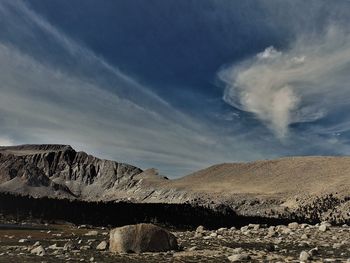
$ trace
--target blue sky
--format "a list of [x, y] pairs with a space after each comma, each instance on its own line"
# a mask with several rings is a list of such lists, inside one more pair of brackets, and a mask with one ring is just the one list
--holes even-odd
[[122, 0], [18, 1], [0, 1], [0, 144], [43, 143], [63, 143], [102, 157], [130, 163], [142, 168], [157, 167], [161, 173], [171, 177], [180, 176], [216, 163], [266, 159], [294, 155], [349, 155], [349, 128], [350, 66], [349, 1], [286, 1], [268, 0], [234, 1], [198, 0], [194, 1], [156, 0]]

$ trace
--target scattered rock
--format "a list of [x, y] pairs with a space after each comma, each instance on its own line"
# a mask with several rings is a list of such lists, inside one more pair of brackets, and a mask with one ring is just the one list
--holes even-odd
[[49, 246], [48, 249], [54, 250], [63, 249], [63, 247], [58, 247], [56, 243], [54, 244]]
[[194, 238], [195, 236], [195, 238], [199, 238], [203, 237], [203, 233], [199, 232], [195, 232]]
[[65, 251], [69, 251], [75, 249], [76, 247], [72, 241], [68, 241], [68, 242], [64, 244], [63, 249]]
[[218, 228], [216, 232], [219, 233], [223, 233], [229, 229], [226, 228], [219, 228], [219, 230]]
[[37, 247], [32, 249], [30, 252], [32, 254], [34, 254], [38, 256], [44, 256], [46, 253], [44, 248], [40, 245], [40, 246]]
[[34, 247], [40, 246], [42, 244], [38, 241], [36, 241], [33, 246]]
[[243, 251], [243, 249], [239, 247], [240, 248], [236, 248], [232, 250], [232, 253], [235, 254], [241, 254]]
[[249, 224], [248, 227], [248, 229], [256, 230], [255, 231], [260, 229], [260, 224]]
[[190, 251], [195, 251], [197, 248], [197, 246], [192, 246], [194, 247], [191, 247], [187, 250]]
[[85, 246], [81, 246], [80, 249], [81, 250], [90, 250], [91, 248], [91, 246], [89, 245], [83, 245]]
[[105, 241], [101, 241], [103, 242], [99, 243], [99, 245], [97, 245], [96, 249], [99, 250], [106, 250], [108, 245], [109, 244]]
[[323, 232], [327, 231], [329, 228], [326, 224], [322, 224], [319, 226], [319, 230]]
[[215, 233], [211, 233], [210, 236], [211, 237], [217, 237], [218, 235], [218, 234], [214, 232]]
[[204, 226], [201, 225], [196, 228], [196, 232], [203, 233], [205, 230]]
[[310, 256], [315, 256], [319, 254], [319, 250], [318, 247], [316, 247], [310, 250], [308, 251], [310, 252], [308, 252]]
[[94, 230], [90, 230], [92, 231], [88, 231], [85, 235], [86, 236], [97, 236], [98, 235], [98, 231]]
[[231, 262], [238, 262], [246, 260], [249, 260], [250, 258], [251, 257], [247, 254], [241, 253], [243, 254], [235, 254], [228, 257], [228, 260]]
[[310, 260], [311, 258], [310, 254], [308, 252], [304, 251], [303, 250], [300, 254], [300, 257], [299, 258], [301, 262], [306, 262]]
[[301, 239], [305, 240], [309, 239], [309, 235], [307, 234], [303, 234], [301, 237]]
[[293, 223], [289, 223], [288, 226], [289, 229], [298, 229], [299, 225], [297, 222], [291, 222]]

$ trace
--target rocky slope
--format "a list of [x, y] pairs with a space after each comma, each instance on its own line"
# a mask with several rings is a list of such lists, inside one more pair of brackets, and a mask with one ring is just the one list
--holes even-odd
[[144, 171], [134, 166], [96, 158], [83, 152], [77, 152], [69, 146], [61, 145], [24, 145], [9, 147], [0, 147], [0, 191], [25, 194], [36, 196], [45, 196], [95, 201], [127, 200], [138, 203], [188, 203], [207, 206], [216, 209], [232, 209], [237, 215], [308, 220], [313, 221], [328, 220], [338, 223], [349, 222], [350, 192], [350, 157], [295, 157], [245, 163], [219, 164], [175, 180], [169, 180], [157, 174], [156, 170], [152, 169]]
[[77, 152], [69, 146], [65, 145], [20, 145], [22, 146], [4, 147], [0, 147], [0, 190], [4, 192], [13, 192], [23, 194], [29, 194], [33, 196], [53, 196], [57, 197], [89, 199], [94, 200], [100, 198], [104, 192], [110, 189], [125, 189], [136, 175], [142, 173], [141, 169], [130, 165], [107, 160], [102, 160], [82, 152]]

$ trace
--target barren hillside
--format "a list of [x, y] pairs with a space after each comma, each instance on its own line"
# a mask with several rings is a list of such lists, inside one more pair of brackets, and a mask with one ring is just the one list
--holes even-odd
[[224, 206], [234, 210], [237, 214], [253, 216], [274, 217], [301, 217], [315, 219], [330, 219], [339, 222], [343, 222], [349, 219], [348, 211], [350, 206], [348, 194], [350, 189], [350, 157], [293, 157], [244, 163], [218, 164], [175, 180], [171, 180], [159, 175], [155, 169], [149, 169], [145, 171], [131, 165], [100, 159], [82, 152], [77, 152], [68, 145], [23, 145], [10, 147], [0, 147], [0, 191], [40, 197], [66, 198], [90, 201], [128, 201], [136, 203], [188, 203], [207, 206], [215, 208]]
[[228, 163], [215, 165], [205, 169], [201, 170], [177, 180], [172, 181], [171, 185], [174, 186], [201, 192], [215, 192], [225, 194], [249, 193], [258, 194], [300, 193], [320, 194], [329, 191], [337, 191], [350, 189], [350, 157], [291, 157], [274, 160], [257, 161], [246, 163]]

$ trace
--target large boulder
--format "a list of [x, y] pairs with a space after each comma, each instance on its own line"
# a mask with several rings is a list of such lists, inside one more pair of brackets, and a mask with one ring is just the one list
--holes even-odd
[[176, 237], [172, 234], [166, 230], [160, 227], [156, 226], [152, 224], [146, 224], [142, 223], [144, 224], [130, 225], [113, 229], [110, 232], [110, 251], [117, 253], [131, 253], [154, 252], [159, 252], [172, 250], [176, 250], [178, 247]]

